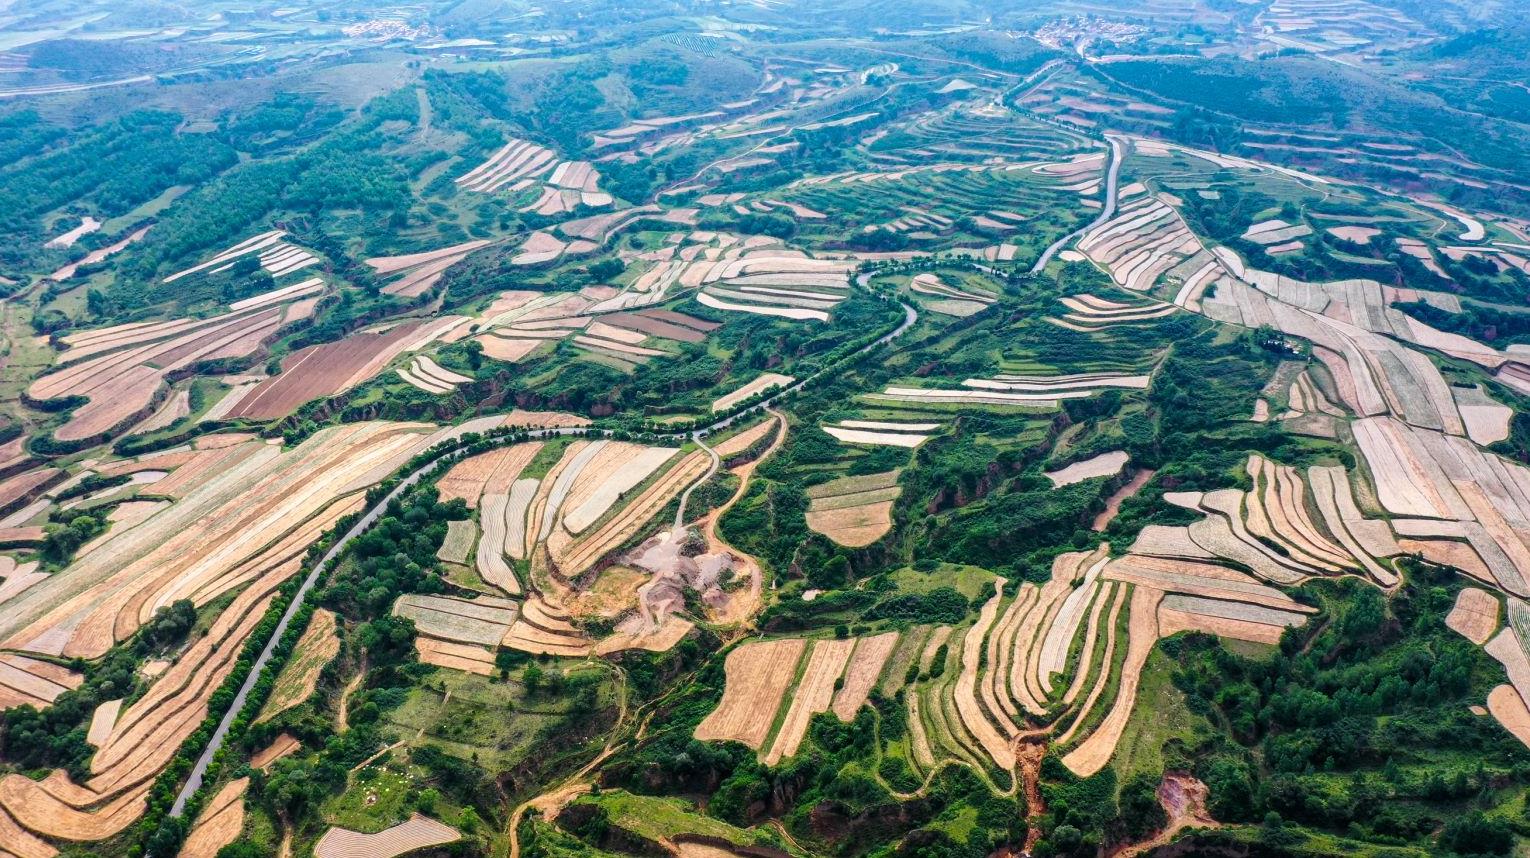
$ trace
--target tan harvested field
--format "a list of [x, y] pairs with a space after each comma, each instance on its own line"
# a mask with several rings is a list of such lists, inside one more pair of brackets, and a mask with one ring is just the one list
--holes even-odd
[[[680, 459], [646, 489], [603, 523], [591, 529], [570, 544], [555, 560], [565, 576], [573, 577], [592, 567], [595, 563], [631, 538], [688, 485], [704, 474], [711, 461], [704, 451], [697, 450]], [[719, 455], [724, 454], [719, 444]]]
[[634, 331], [650, 336], [682, 342], [702, 342], [705, 338], [705, 334], [698, 330], [664, 321], [660, 319], [633, 313], [620, 313], [603, 317], [605, 322], [609, 325]]
[[815, 640], [800, 681], [793, 690], [791, 702], [771, 747], [762, 760], [769, 766], [774, 766], [782, 760], [795, 755], [805, 737], [810, 720], [814, 714], [825, 711], [830, 707], [837, 683], [843, 674], [855, 645], [855, 639]]
[[474, 341], [483, 345], [483, 354], [496, 360], [514, 364], [524, 359], [541, 345], [541, 340], [512, 338], [489, 334], [474, 337]]
[[195, 821], [184, 842], [178, 858], [216, 858], [218, 851], [238, 839], [244, 824], [244, 795], [249, 785], [249, 778], [245, 777], [228, 782], [207, 803]]
[[1310, 614], [1315, 610], [1297, 603], [1282, 591], [1265, 585], [1248, 575], [1228, 567], [1205, 562], [1129, 554], [1108, 563], [1103, 574], [1107, 579], [1193, 596], [1243, 602]]
[[167, 428], [176, 421], [190, 415], [189, 389], [182, 389], [174, 392], [153, 415], [134, 426], [129, 434], [142, 434], [154, 432]]
[[916, 447], [929, 437], [915, 432], [900, 432], [865, 430], [838, 426], [822, 426], [822, 430], [844, 443], [872, 445], [886, 445], [910, 448]]
[[678, 452], [678, 448], [650, 447], [626, 444], [615, 445], [612, 451], [620, 456], [605, 456], [596, 461], [593, 474], [586, 472], [586, 484], [576, 486], [566, 501], [563, 523], [569, 533], [577, 535], [594, 523], [631, 490], [645, 480]]
[[23, 472], [0, 481], [0, 510], [9, 511], [24, 505], [36, 497], [51, 485], [66, 478], [66, 473], [62, 470], [50, 467], [42, 467]]
[[319, 609], [314, 612], [310, 621], [279, 674], [270, 694], [256, 719], [255, 724], [269, 720], [282, 712], [307, 700], [314, 691], [323, 668], [339, 653], [340, 641], [336, 633], [336, 615], [325, 609]]
[[486, 492], [492, 480], [496, 494], [504, 494], [519, 474], [541, 448], [542, 442], [529, 442], [500, 448], [458, 461], [437, 482], [442, 502], [456, 498], [464, 499], [470, 508], [475, 507], [480, 496]]
[[476, 525], [470, 520], [449, 521], [447, 535], [437, 553], [437, 558], [447, 563], [465, 564], [468, 554], [472, 551], [477, 535]]
[[963, 640], [960, 669], [953, 691], [954, 702], [962, 723], [998, 768], [1006, 772], [1013, 770], [1016, 761], [1008, 736], [994, 727], [979, 702], [977, 693], [978, 673], [982, 659], [984, 641], [997, 615], [1000, 602], [1003, 598], [1003, 579], [995, 579], [992, 595], [981, 610], [975, 624]]
[[207, 714], [209, 697], [233, 668], [243, 643], [261, 620], [281, 577], [267, 574], [244, 589], [175, 663], [156, 678], [146, 693], [124, 709], [90, 764], [91, 777], [82, 785], [74, 785], [62, 771], [56, 771], [45, 785], [14, 774], [0, 779], [0, 806], [24, 827], [43, 835], [65, 839], [93, 841], [111, 837], [136, 820], [145, 809], [144, 797], [149, 786]]
[[413, 620], [420, 634], [443, 640], [492, 646], [497, 646], [507, 634], [519, 615], [519, 603], [501, 598], [482, 596], [472, 599], [432, 595], [404, 595], [394, 604], [393, 613]]
[[855, 494], [889, 488], [897, 485], [899, 469], [882, 473], [838, 478], [811, 486], [805, 491], [810, 500]]
[[1499, 616], [1499, 602], [1497, 597], [1487, 591], [1467, 586], [1459, 592], [1452, 609], [1445, 619], [1445, 625], [1477, 645], [1483, 645], [1498, 628]]
[[[45, 708], [65, 692], [80, 687], [84, 677], [80, 674], [52, 663], [18, 654], [0, 654], [0, 710], [28, 704], [39, 709]], [[42, 573], [19, 572], [14, 574], [14, 580], [35, 584], [40, 578], [34, 577]]]
[[86, 740], [91, 746], [98, 748], [107, 740], [119, 715], [124, 701], [119, 699], [100, 703], [95, 710], [87, 733]]
[[803, 638], [744, 643], [728, 654], [724, 665], [726, 682], [722, 698], [717, 707], [695, 729], [695, 738], [704, 741], [736, 740], [757, 751], [761, 748], [771, 728], [774, 714], [779, 709], [782, 696], [795, 679], [797, 667], [807, 643]]
[[507, 512], [509, 499], [507, 494], [486, 494], [481, 498], [480, 519], [484, 531], [478, 542], [475, 557], [475, 567], [478, 574], [483, 580], [511, 595], [518, 595], [521, 591], [521, 585], [505, 558], [507, 530]]
[[250, 763], [251, 767], [258, 770], [267, 771], [276, 761], [293, 753], [301, 747], [300, 741], [289, 734], [283, 732], [268, 746], [252, 756]]
[[911, 742], [911, 750], [918, 768], [928, 771], [934, 767], [935, 760], [931, 744], [921, 714], [921, 695], [916, 691], [912, 691], [906, 695], [907, 711], [907, 722], [909, 727]]
[[[0, 620], [0, 637], [6, 647], [69, 657], [96, 658], [150, 619], [158, 609], [184, 597], [200, 605], [248, 581], [283, 580], [296, 571], [308, 546], [337, 519], [365, 502], [361, 490], [385, 477], [428, 441], [419, 424], [354, 423], [321, 431], [288, 452], [266, 444], [249, 444], [201, 454], [231, 458], [226, 467], [185, 488], [182, 498], [135, 527], [109, 534], [101, 546], [12, 602]], [[153, 486], [157, 491], [185, 470]]]
[[1494, 719], [1523, 744], [1530, 748], [1530, 710], [1512, 685], [1503, 684], [1492, 688], [1487, 697], [1487, 709]]
[[315, 845], [313, 852], [315, 858], [392, 858], [419, 849], [453, 842], [461, 838], [455, 829], [416, 813], [409, 820], [374, 834], [366, 834], [338, 827], [329, 828]]
[[89, 439], [148, 416], [167, 375], [189, 369], [199, 362], [223, 358], [237, 358], [255, 354], [282, 326], [284, 307], [264, 305], [170, 328], [170, 335], [157, 340], [116, 342], [107, 340], [81, 341], [62, 356], [68, 365], [35, 380], [26, 393], [33, 400], [45, 401], [65, 397], [84, 397], [87, 401], [72, 412], [69, 420], [55, 431], [55, 437], [63, 441]]
[[4, 844], [4, 850], [18, 858], [54, 858], [58, 853], [57, 849], [19, 826], [4, 810], [0, 808], [0, 843]]
[[492, 676], [496, 671], [493, 651], [482, 646], [450, 642], [420, 635], [415, 641], [421, 662], [437, 666], [485, 676]]
[[1129, 455], [1122, 450], [1099, 455], [1083, 461], [1077, 462], [1055, 471], [1043, 474], [1053, 483], [1054, 487], [1061, 487], [1100, 477], [1113, 476], [1126, 466]]
[[810, 510], [806, 515], [806, 521], [809, 528], [826, 536], [838, 544], [850, 547], [863, 547], [872, 544], [888, 533], [892, 526], [892, 509], [895, 501], [888, 500], [849, 507]]
[[[1113, 755], [1135, 705], [1140, 674], [1149, 654], [1159, 638], [1157, 614], [1164, 592], [1140, 586], [1133, 589], [1129, 609], [1127, 650], [1113, 703], [1104, 719], [1088, 737], [1063, 758], [1063, 762], [1076, 776], [1087, 777], [1097, 772], [1107, 764]], [[1079, 715], [1081, 720], [1088, 714], [1087, 710]]]
[[764, 373], [751, 381], [714, 401], [710, 407], [713, 412], [725, 411], [754, 395], [772, 388], [789, 385], [794, 381], [793, 377], [777, 373]]
[[900, 633], [893, 631], [857, 640], [853, 654], [846, 670], [843, 685], [835, 695], [831, 708], [841, 721], [850, 722], [867, 699], [882, 673], [883, 667], [899, 643]]
[[1093, 655], [1102, 627], [1106, 630], [1107, 638], [1111, 638], [1115, 620], [1121, 609], [1123, 601], [1121, 594], [1125, 589], [1105, 580], [1100, 586], [1094, 599], [1086, 625], [1085, 637], [1073, 679], [1062, 698], [1063, 705], [1071, 705], [1082, 692], [1089, 677]]

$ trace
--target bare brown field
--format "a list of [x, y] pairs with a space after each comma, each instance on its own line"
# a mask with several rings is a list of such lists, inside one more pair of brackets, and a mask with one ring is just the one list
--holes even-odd
[[810, 529], [823, 534], [838, 544], [850, 547], [864, 547], [877, 541], [889, 532], [892, 526], [892, 514], [893, 500], [856, 506], [808, 512], [806, 520]]
[[282, 372], [259, 384], [237, 404], [227, 417], [266, 420], [284, 417], [306, 402], [340, 393], [375, 376], [396, 356], [416, 339], [426, 322], [404, 322], [382, 333], [355, 333], [337, 342], [305, 347], [282, 360]]
[[725, 661], [726, 684], [719, 706], [696, 727], [695, 738], [704, 741], [736, 740], [758, 752], [771, 729], [774, 714], [779, 708], [782, 696], [794, 680], [806, 643], [803, 638], [744, 643], [729, 653]]
[[1530, 748], [1530, 710], [1512, 685], [1503, 684], [1495, 687], [1489, 692], [1486, 702], [1489, 713], [1510, 733], [1523, 744]]
[[433, 665], [491, 677], [496, 672], [493, 652], [485, 647], [440, 640], [422, 635], [415, 640], [421, 662]]

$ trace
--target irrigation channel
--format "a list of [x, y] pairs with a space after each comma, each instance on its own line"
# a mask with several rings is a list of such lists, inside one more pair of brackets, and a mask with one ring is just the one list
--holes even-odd
[[[394, 501], [443, 461], [462, 457], [467, 449], [461, 447], [445, 451], [406, 476], [381, 500], [370, 508], [324, 555], [303, 580], [227, 709], [173, 804], [169, 816], [181, 817], [188, 801], [200, 790], [207, 770], [271, 658], [274, 650], [313, 587], [352, 541], [371, 527]], [[768, 408], [779, 400], [836, 371], [840, 365], [890, 342], [909, 330], [919, 318], [913, 305], [899, 301], [905, 315], [901, 323], [891, 331], [814, 374], [774, 391], [756, 403], [694, 431], [654, 435], [660, 439], [681, 440], [690, 439], [705, 447], [701, 440], [706, 435], [729, 427], [748, 416]], [[582, 427], [562, 427], [533, 430], [525, 434], [528, 439], [541, 439], [571, 435], [586, 435], [592, 430]]]

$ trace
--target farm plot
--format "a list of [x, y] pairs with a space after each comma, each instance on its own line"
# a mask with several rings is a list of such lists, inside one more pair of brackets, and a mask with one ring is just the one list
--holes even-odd
[[1101, 454], [1069, 465], [1055, 471], [1044, 472], [1044, 475], [1053, 483], [1054, 487], [1061, 487], [1091, 479], [1112, 476], [1120, 472], [1127, 464], [1129, 457], [1125, 451], [1114, 451]]
[[548, 216], [570, 212], [581, 206], [598, 207], [611, 205], [614, 201], [610, 195], [599, 190], [599, 174], [591, 163], [584, 161], [559, 161], [555, 153], [544, 147], [522, 140], [512, 139], [483, 163], [454, 180], [462, 189], [482, 193], [508, 192], [515, 193], [538, 191], [535, 201], [520, 210]]
[[313, 850], [315, 858], [392, 858], [419, 849], [451, 843], [460, 839], [461, 835], [454, 829], [428, 817], [416, 813], [408, 820], [374, 834], [366, 834], [339, 827], [331, 827], [320, 837]]
[[570, 657], [588, 656], [593, 650], [593, 644], [586, 635], [572, 624], [572, 616], [537, 596], [523, 602], [521, 614], [501, 642], [503, 646], [538, 655], [550, 655]]
[[766, 246], [751, 247], [746, 243], [725, 250], [717, 260], [692, 263], [693, 275], [688, 271], [679, 277], [682, 284], [692, 281], [701, 288], [696, 297], [699, 303], [715, 309], [781, 317], [798, 320], [828, 321], [830, 311], [848, 295], [849, 275], [856, 265], [853, 261], [811, 258], [798, 251]]
[[[703, 475], [710, 465], [710, 459], [704, 451], [696, 450], [677, 459], [667, 468], [648, 479], [645, 487], [633, 492], [631, 498], [566, 541], [548, 539], [551, 557], [563, 577], [571, 579], [596, 566], [598, 562], [632, 538], [662, 509], [688, 486]], [[536, 510], [535, 505], [528, 517], [528, 544], [533, 544], [539, 531], [532, 531]], [[719, 444], [715, 449], [720, 456], [735, 455], [747, 448], [747, 444], [733, 451]]]
[[441, 500], [463, 499], [471, 509], [477, 506], [482, 495], [489, 494], [505, 494], [525, 467], [542, 448], [542, 442], [530, 442], [496, 449], [463, 459], [452, 466], [437, 482]]
[[121, 832], [144, 812], [147, 788], [208, 713], [210, 697], [233, 668], [245, 641], [259, 623], [284, 575], [266, 575], [242, 590], [175, 664], [158, 674], [148, 691], [123, 709], [90, 762], [90, 778], [76, 785], [61, 769], [41, 783], [13, 773], [0, 780], [0, 808], [26, 829], [44, 836], [65, 840], [100, 841]]
[[947, 283], [937, 274], [926, 272], [914, 275], [909, 284], [909, 290], [921, 296], [920, 303], [933, 312], [960, 317], [970, 316], [980, 311], [998, 299], [995, 295], [977, 290], [967, 291]]
[[162, 282], [171, 283], [188, 276], [203, 272], [218, 273], [233, 267], [241, 258], [254, 254], [264, 270], [274, 276], [281, 276], [319, 263], [320, 259], [310, 251], [285, 242], [286, 233], [281, 230], [272, 230], [234, 245], [199, 264], [166, 276]]
[[893, 631], [856, 640], [853, 654], [845, 671], [844, 682], [834, 696], [831, 707], [836, 716], [845, 724], [853, 721], [859, 709], [865, 704], [901, 638], [900, 633]]
[[474, 543], [477, 538], [477, 526], [470, 520], [448, 521], [448, 533], [436, 556], [443, 561], [460, 565], [465, 563], [468, 555], [473, 549]]
[[1188, 227], [1175, 209], [1160, 199], [1150, 195], [1144, 195], [1121, 205], [1112, 219], [1091, 230], [1080, 239], [1078, 247], [1089, 259], [1109, 271], [1116, 284], [1132, 292], [1146, 293], [1163, 277], [1177, 290], [1175, 304], [1188, 307], [1223, 272], [1216, 259]]
[[435, 286], [447, 269], [460, 262], [470, 254], [493, 243], [486, 240], [476, 240], [424, 252], [397, 256], [368, 258], [365, 263], [380, 275], [398, 277], [382, 289], [384, 293], [405, 298], [414, 298], [427, 292]]
[[227, 414], [230, 419], [269, 420], [285, 417], [308, 401], [341, 393], [374, 377], [397, 355], [423, 346], [422, 337], [427, 343], [441, 324], [437, 321], [404, 322], [379, 333], [358, 332], [336, 342], [305, 347], [283, 358], [281, 373], [263, 381], [247, 392]]
[[1171, 304], [1154, 301], [1134, 300], [1129, 303], [1104, 299], [1088, 294], [1080, 294], [1059, 299], [1068, 312], [1059, 317], [1049, 318], [1052, 322], [1066, 328], [1087, 332], [1098, 331], [1124, 325], [1138, 325], [1165, 317], [1174, 313], [1178, 308]]
[[[1408, 426], [1390, 418], [1367, 418], [1351, 424], [1368, 470], [1375, 481], [1380, 505], [1395, 516], [1390, 523], [1397, 534], [1411, 537], [1464, 539], [1490, 572], [1492, 582], [1513, 595], [1528, 596], [1526, 577], [1530, 572], [1530, 552], [1515, 532], [1513, 522], [1524, 522], [1528, 503], [1517, 488], [1530, 478], [1530, 470], [1484, 451], [1468, 440]], [[1443, 523], [1423, 519], [1444, 519]]]
[[83, 682], [83, 676], [68, 669], [46, 661], [16, 654], [0, 654], [0, 710], [26, 705], [41, 709], [45, 708], [56, 700], [59, 695], [76, 688]]
[[799, 753], [813, 714], [832, 710], [841, 721], [852, 722], [887, 667], [902, 638], [897, 631], [860, 638], [813, 640], [794, 638], [745, 642], [730, 652], [725, 662], [726, 683], [720, 704], [696, 727], [695, 738], [705, 741], [737, 740], [762, 753], [762, 761], [772, 766]]
[[244, 796], [249, 784], [249, 777], [229, 781], [209, 800], [193, 824], [177, 858], [215, 858], [218, 852], [238, 839], [244, 824]]
[[278, 674], [274, 687], [254, 722], [259, 723], [275, 717], [282, 712], [307, 700], [315, 690], [320, 674], [328, 663], [339, 653], [340, 641], [336, 633], [336, 616], [328, 610], [318, 609], [313, 613], [308, 626], [300, 637], [286, 663]]
[[[0, 638], [8, 648], [69, 657], [95, 658], [132, 633], [159, 609], [182, 597], [200, 605], [248, 582], [281, 581], [296, 571], [309, 544], [338, 519], [363, 504], [363, 490], [386, 476], [430, 441], [423, 424], [368, 422], [323, 430], [288, 452], [256, 441], [198, 454], [214, 457], [224, 466], [183, 485], [177, 501], [131, 529], [110, 532], [98, 548], [13, 601], [0, 619]], [[161, 489], [168, 479], [148, 488]]]
[[38, 378], [28, 387], [27, 397], [38, 402], [78, 397], [85, 400], [54, 433], [59, 441], [78, 441], [105, 436], [150, 415], [168, 374], [187, 372], [208, 361], [254, 357], [289, 320], [285, 315], [292, 299], [324, 287], [317, 278], [300, 293], [280, 289], [248, 300], [256, 302], [204, 320], [178, 320], [171, 323], [121, 326], [66, 336], [62, 341], [68, 347], [60, 357], [61, 368]]
[[1475, 644], [1482, 645], [1497, 631], [1499, 620], [1499, 599], [1487, 591], [1471, 587], [1462, 589], [1445, 621], [1447, 626]]
[[408, 367], [401, 367], [396, 370], [397, 375], [411, 385], [426, 392], [438, 395], [449, 394], [455, 391], [458, 386], [473, 381], [467, 377], [443, 368], [428, 356], [421, 355], [413, 358]]
[[420, 595], [406, 595], [399, 598], [393, 608], [393, 614], [413, 620], [420, 634], [438, 640], [492, 647], [498, 646], [507, 635], [519, 616], [520, 604], [510, 600], [487, 596], [468, 599], [446, 596]]
[[824, 425], [822, 430], [843, 443], [879, 446], [916, 447], [930, 437], [932, 433], [940, 428], [940, 423], [925, 423], [855, 420], [844, 420], [835, 425]]
[[792, 692], [789, 705], [772, 744], [762, 761], [768, 766], [775, 766], [781, 759], [796, 755], [805, 736], [812, 714], [828, 710], [856, 643], [853, 639], [814, 641], [802, 674]]
[[[1011, 163], [931, 163], [927, 155], [915, 156], [917, 163], [893, 164], [874, 170], [849, 172], [805, 178], [790, 184], [778, 199], [825, 215], [824, 219], [803, 222], [802, 234], [839, 238], [848, 233], [899, 235], [917, 249], [969, 247], [973, 241], [1004, 239], [1017, 235], [1023, 227], [1028, 236], [1063, 235], [1084, 218], [1078, 191], [1098, 180], [1102, 159], [1061, 164]], [[1009, 249], [1005, 256], [1014, 259], [1017, 245], [1000, 245]], [[1067, 174], [1038, 168], [1067, 167]], [[1077, 163], [1088, 173], [1072, 171]]]
[[726, 683], [722, 698], [717, 707], [696, 728], [694, 736], [701, 741], [737, 741], [757, 751], [761, 749], [774, 724], [763, 715], [778, 711], [783, 696], [796, 679], [798, 666], [807, 643], [804, 639], [783, 639], [742, 644], [728, 654], [724, 664]]
[[764, 373], [714, 401], [711, 406], [712, 413], [726, 411], [755, 396], [780, 387], [788, 386], [795, 380], [793, 377], [776, 373]]
[[846, 547], [863, 547], [877, 541], [891, 529], [893, 504], [902, 492], [897, 483], [899, 472], [895, 470], [879, 474], [838, 478], [827, 483], [812, 486], [808, 491], [809, 505], [806, 515], [807, 527]]

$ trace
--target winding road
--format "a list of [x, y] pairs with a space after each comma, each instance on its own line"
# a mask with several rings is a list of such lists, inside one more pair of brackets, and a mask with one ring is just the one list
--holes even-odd
[[[443, 460], [459, 458], [467, 451], [463, 446], [442, 453], [404, 477], [394, 489], [370, 508], [324, 555], [304, 579], [218, 724], [207, 746], [196, 761], [186, 782], [176, 797], [169, 814], [173, 818], [181, 817], [190, 798], [200, 790], [207, 770], [271, 658], [275, 648], [320, 577], [328, 571], [350, 542], [368, 530], [383, 514], [390, 503], [416, 484]], [[903, 321], [891, 331], [848, 355], [840, 361], [788, 386], [778, 389], [757, 403], [691, 432], [656, 434], [657, 439], [692, 440], [711, 452], [702, 439], [706, 435], [726, 428], [754, 413], [768, 408], [782, 398], [835, 371], [839, 365], [890, 342], [910, 329], [918, 319], [918, 313], [911, 304], [899, 302], [905, 313]], [[579, 427], [557, 427], [526, 432], [528, 440], [585, 434], [589, 430]], [[698, 482], [686, 489], [686, 498]], [[715, 471], [717, 454], [713, 453]], [[681, 513], [686, 505], [682, 498]]]
[[1056, 253], [1069, 243], [1081, 235], [1101, 225], [1114, 216], [1117, 205], [1117, 191], [1120, 169], [1124, 155], [1124, 145], [1122, 139], [1114, 136], [1108, 138], [1110, 145], [1109, 164], [1106, 171], [1106, 184], [1104, 201], [1100, 214], [1090, 223], [1060, 238], [1046, 249], [1031, 270], [1033, 274], [1043, 271]]

